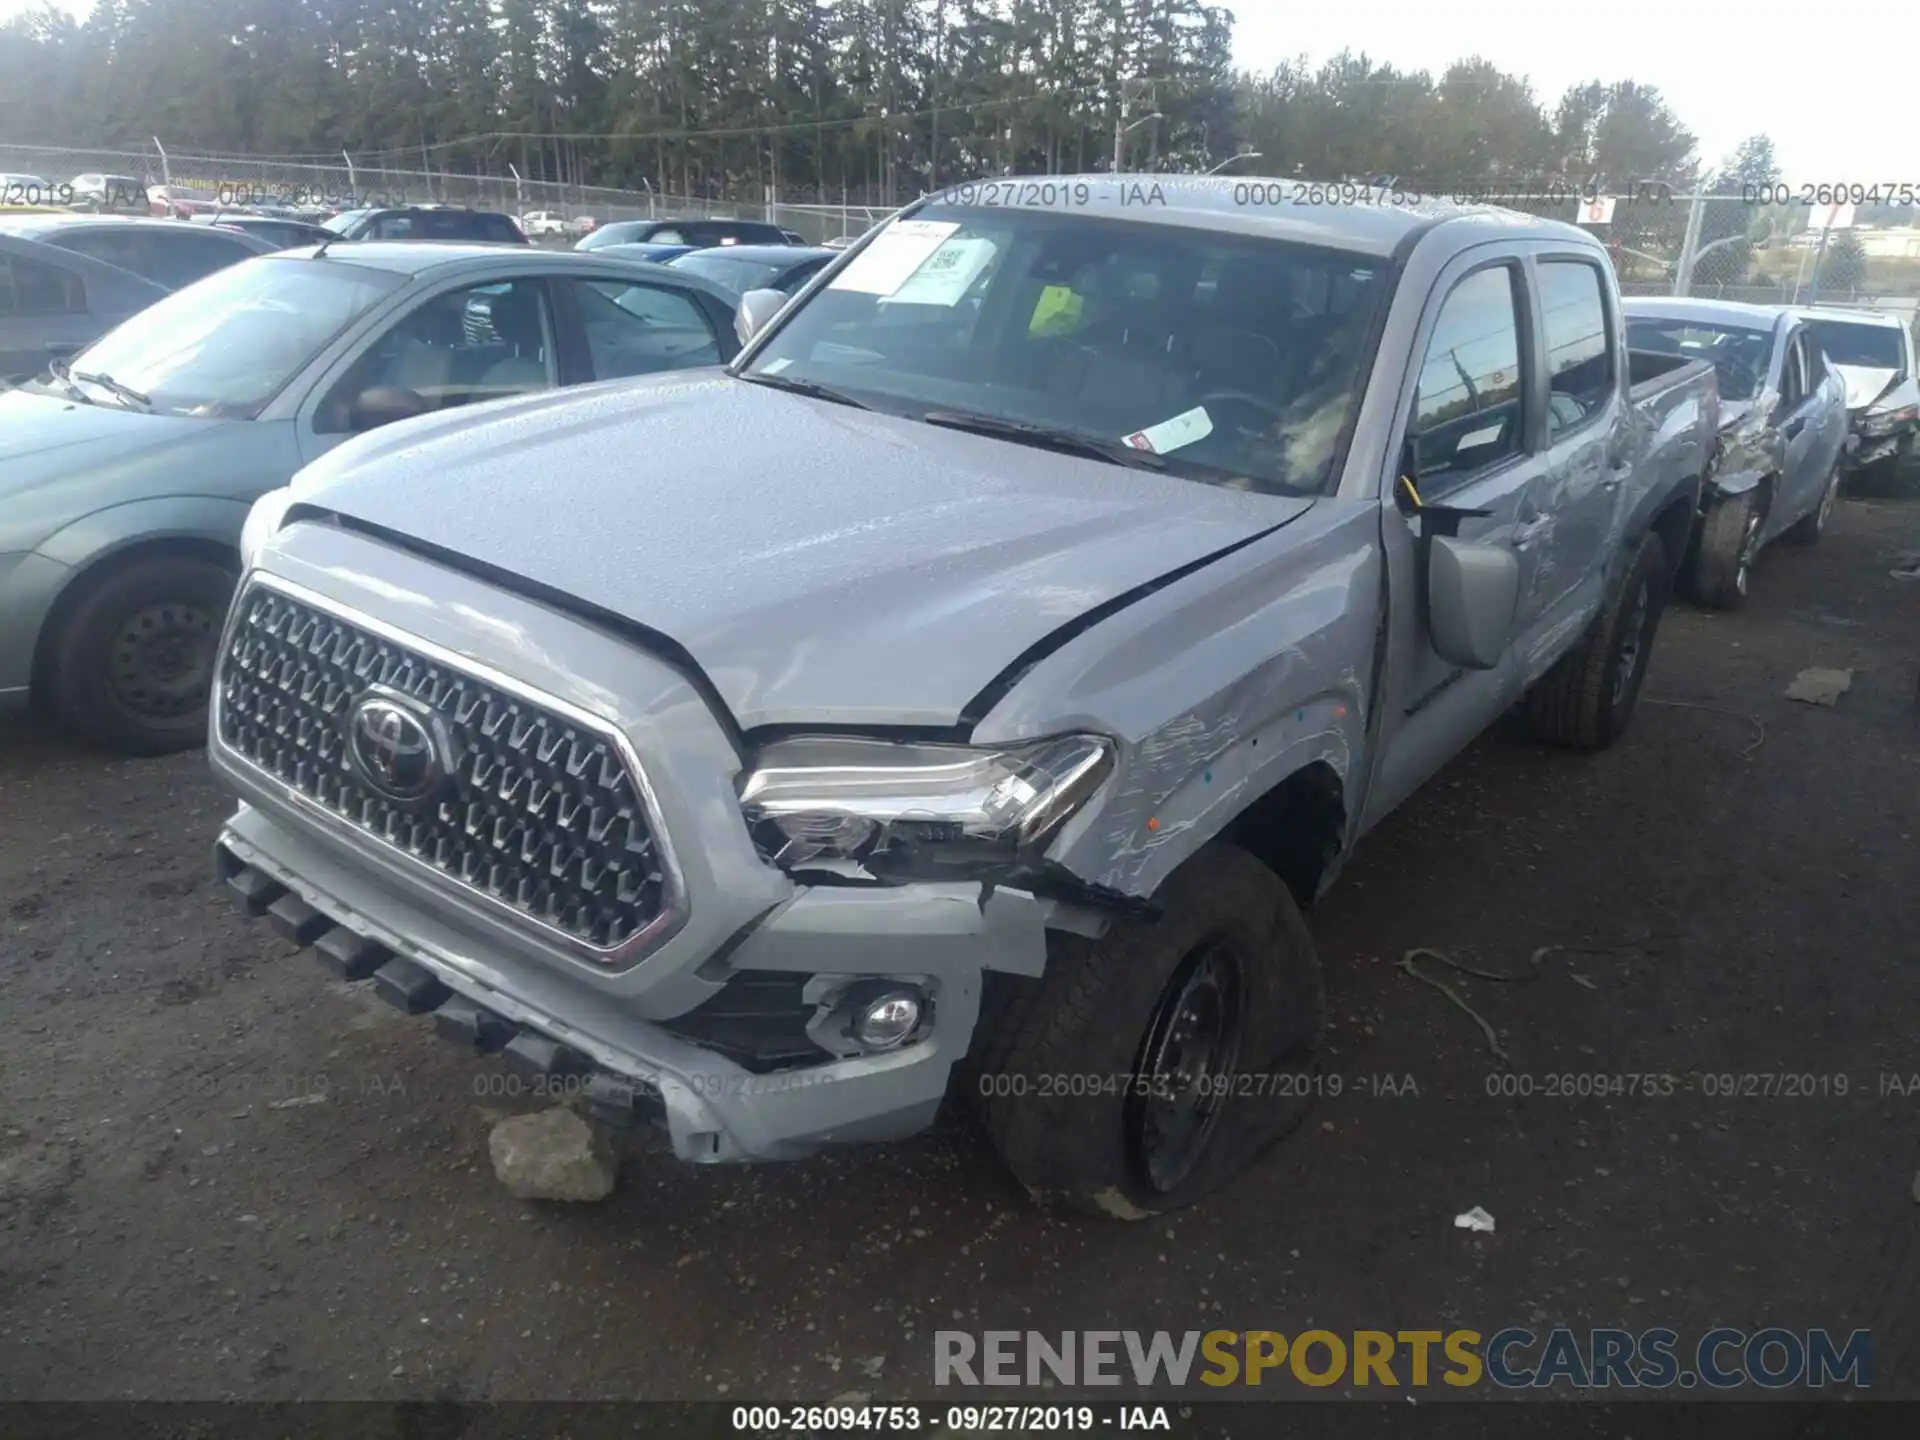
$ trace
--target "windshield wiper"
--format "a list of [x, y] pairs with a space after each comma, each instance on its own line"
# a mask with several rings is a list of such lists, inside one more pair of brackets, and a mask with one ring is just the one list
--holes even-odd
[[69, 361], [64, 357], [59, 357], [50, 361], [48, 369], [52, 377], [60, 382], [73, 397], [91, 406], [96, 403], [73, 381], [69, 373]]
[[870, 406], [844, 393], [813, 381], [763, 372], [741, 373], [737, 378], [752, 383], [760, 384], [792, 393], [864, 410], [871, 410]]
[[71, 379], [100, 386], [125, 402], [135, 405], [143, 410], [151, 411], [153, 406], [151, 398], [102, 372], [86, 372], [68, 371]]
[[1013, 441], [1138, 469], [1163, 470], [1166, 465], [1162, 456], [1136, 449], [1124, 443], [1033, 423], [951, 410], [933, 410], [920, 417], [925, 423]]

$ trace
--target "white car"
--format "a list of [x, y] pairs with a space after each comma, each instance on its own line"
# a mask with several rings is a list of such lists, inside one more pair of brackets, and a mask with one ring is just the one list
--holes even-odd
[[599, 222], [592, 216], [575, 216], [565, 222], [565, 229], [566, 233], [577, 236], [582, 236], [593, 233], [597, 228]]
[[530, 239], [545, 235], [560, 235], [566, 233], [566, 221], [556, 212], [537, 211], [527, 213], [520, 217], [521, 228]]
[[35, 175], [23, 173], [0, 172], [0, 205], [49, 205], [59, 203], [56, 188], [43, 178]]

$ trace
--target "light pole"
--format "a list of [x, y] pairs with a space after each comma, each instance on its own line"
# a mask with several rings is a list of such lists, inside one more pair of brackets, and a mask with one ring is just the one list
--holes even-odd
[[1130, 122], [1126, 121], [1130, 100], [1123, 81], [1120, 107], [1115, 120], [1112, 172], [1118, 174], [1124, 167], [1124, 137], [1134, 129], [1149, 122], [1165, 118], [1158, 110]]
[[1261, 151], [1243, 150], [1218, 163], [1203, 173], [1208, 176], [1217, 174], [1227, 166], [1241, 160], [1253, 160], [1263, 158]]

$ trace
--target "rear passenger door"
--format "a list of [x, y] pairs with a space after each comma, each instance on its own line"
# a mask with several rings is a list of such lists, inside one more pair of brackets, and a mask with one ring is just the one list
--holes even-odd
[[1544, 481], [1523, 500], [1514, 544], [1531, 555], [1539, 618], [1529, 634], [1520, 637], [1525, 678], [1537, 679], [1554, 656], [1548, 650], [1570, 625], [1577, 629], [1600, 606], [1627, 468], [1632, 419], [1625, 400], [1620, 326], [1598, 258], [1541, 253], [1533, 261], [1544, 365], [1543, 386], [1549, 465]]
[[51, 360], [73, 354], [99, 333], [103, 325], [89, 316], [87, 296], [80, 277], [54, 265], [0, 254], [0, 388], [41, 375]]
[[1810, 336], [1805, 327], [1798, 328], [1789, 341], [1783, 365], [1778, 421], [1783, 447], [1781, 471], [1763, 534], [1769, 539], [1813, 508], [1824, 471], [1816, 473], [1823, 437], [1818, 421], [1822, 398], [1813, 379], [1813, 367], [1809, 352]]

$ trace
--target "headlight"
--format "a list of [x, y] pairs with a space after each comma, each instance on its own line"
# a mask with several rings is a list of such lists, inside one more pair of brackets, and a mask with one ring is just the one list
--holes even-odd
[[1032, 855], [1095, 792], [1113, 768], [1113, 743], [1100, 736], [1074, 734], [1014, 747], [990, 749], [837, 737], [801, 737], [767, 746], [741, 789], [742, 810], [760, 848], [785, 869], [816, 862], [850, 862], [874, 874], [926, 876], [1007, 864]]
[[1911, 423], [1920, 416], [1920, 407], [1909, 406], [1894, 410], [1886, 410], [1867, 413], [1861, 426], [1864, 434], [1875, 436], [1888, 434], [1901, 425]]
[[243, 567], [250, 567], [258, 550], [279, 528], [292, 502], [291, 490], [285, 486], [265, 493], [254, 503], [243, 525], [239, 543], [239, 551]]

